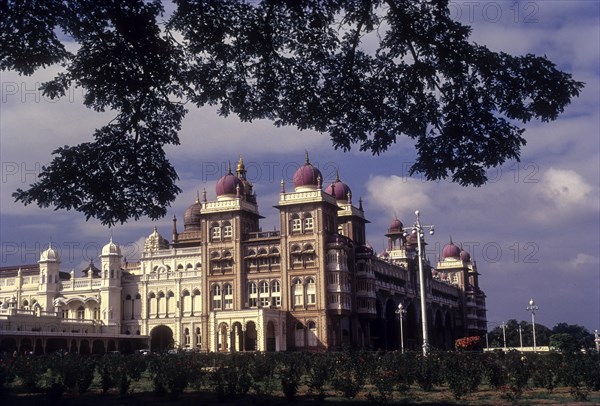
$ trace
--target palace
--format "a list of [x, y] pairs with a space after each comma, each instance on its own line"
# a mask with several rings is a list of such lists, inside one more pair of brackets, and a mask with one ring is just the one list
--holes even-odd
[[[0, 351], [28, 351], [39, 353], [61, 350], [82, 353], [128, 352], [148, 348], [155, 352], [173, 349], [228, 352], [240, 351], [333, 350], [349, 346], [370, 349], [399, 349], [400, 343], [399, 304], [403, 305], [403, 341], [408, 349], [420, 349], [421, 339], [418, 237], [425, 246], [424, 236], [409, 231], [398, 218], [393, 218], [387, 232], [388, 249], [378, 254], [367, 244], [365, 227], [368, 222], [361, 199], [355, 206], [350, 187], [337, 177], [331, 184], [323, 185], [320, 170], [310, 163], [307, 154], [306, 161], [294, 174], [292, 191], [281, 181], [278, 205], [280, 229], [262, 232], [256, 197], [240, 157], [235, 174], [230, 170], [216, 183], [216, 200], [208, 200], [206, 190], [184, 213], [182, 230], [174, 217], [170, 243], [154, 229], [147, 239], [138, 263], [125, 262], [119, 246], [111, 240], [103, 247], [98, 264], [92, 263], [82, 271], [61, 272], [59, 251], [50, 246], [41, 253], [38, 264], [0, 268]], [[429, 341], [434, 348], [451, 349], [456, 338], [485, 334], [486, 329], [485, 294], [479, 287], [477, 266], [468, 253], [450, 241], [435, 266], [422, 257], [424, 273]]]

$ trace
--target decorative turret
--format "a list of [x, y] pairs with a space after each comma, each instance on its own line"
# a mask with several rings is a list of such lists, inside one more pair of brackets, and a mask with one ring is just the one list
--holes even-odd
[[160, 250], [169, 248], [169, 242], [158, 233], [156, 225], [152, 233], [148, 236], [145, 242], [144, 247], [144, 252], [152, 252]]

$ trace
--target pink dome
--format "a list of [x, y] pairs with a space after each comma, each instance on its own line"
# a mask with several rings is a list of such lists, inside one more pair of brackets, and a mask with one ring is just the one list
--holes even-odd
[[217, 197], [225, 195], [237, 195], [238, 192], [237, 189], [239, 186], [239, 192], [240, 196], [244, 194], [244, 186], [243, 182], [229, 171], [229, 173], [224, 176], [220, 178], [216, 185], [216, 191]]
[[351, 190], [348, 185], [343, 182], [339, 179], [339, 174], [336, 173], [336, 178], [333, 183], [328, 186], [325, 191], [327, 193], [334, 196], [336, 200], [341, 201], [349, 201], [349, 194], [351, 197]]
[[443, 258], [459, 258], [461, 253], [461, 249], [457, 246], [452, 243], [452, 240], [450, 240], [449, 244], [448, 244], [443, 248], [442, 255]]
[[295, 173], [293, 179], [295, 188], [306, 187], [317, 188], [322, 178], [321, 172], [309, 162], [308, 155], [306, 153], [306, 160], [305, 164], [298, 169]]
[[471, 258], [470, 254], [466, 251], [465, 250], [461, 250], [460, 255], [460, 259], [464, 262], [470, 262]]
[[403, 227], [403, 223], [397, 218], [394, 218], [394, 219], [391, 223], [388, 229], [389, 232], [398, 231], [402, 231], [404, 226]]

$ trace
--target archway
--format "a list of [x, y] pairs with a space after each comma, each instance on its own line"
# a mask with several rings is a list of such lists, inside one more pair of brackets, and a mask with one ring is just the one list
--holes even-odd
[[150, 346], [152, 352], [156, 352], [161, 353], [173, 348], [174, 343], [173, 334], [172, 330], [168, 326], [161, 325], [152, 329], [151, 334]]
[[419, 328], [420, 324], [418, 321], [416, 308], [412, 301], [410, 302], [406, 309], [407, 312], [405, 318], [406, 322], [403, 326], [405, 330], [404, 332], [405, 336], [405, 348], [409, 348], [413, 350], [417, 349], [419, 346], [420, 329]]
[[245, 346], [244, 351], [257, 351], [257, 333], [256, 326], [254, 322], [251, 321], [246, 324], [245, 338], [244, 343], [245, 341]]
[[440, 309], [438, 309], [435, 314], [435, 336], [434, 345], [438, 348], [443, 349], [447, 349], [445, 340], [444, 335], [443, 318], [442, 313]]
[[444, 335], [447, 349], [453, 349], [454, 347], [454, 339], [455, 341], [454, 329], [452, 325], [452, 321], [451, 312], [447, 311], [445, 315], [444, 329], [445, 333]]
[[385, 349], [385, 323], [382, 304], [378, 299], [376, 302], [376, 318], [371, 323], [371, 337], [373, 349]]
[[240, 322], [234, 322], [232, 325], [232, 335], [231, 350], [232, 352], [237, 351], [244, 351], [244, 333]]
[[84, 340], [81, 341], [80, 346], [79, 353], [82, 355], [89, 355], [90, 353], [90, 348], [89, 341], [84, 339]]
[[397, 319], [396, 311], [397, 307], [393, 300], [390, 299], [386, 301], [385, 314], [386, 340], [386, 350], [397, 350], [399, 347], [399, 341], [400, 337], [399, 330], [399, 319]]

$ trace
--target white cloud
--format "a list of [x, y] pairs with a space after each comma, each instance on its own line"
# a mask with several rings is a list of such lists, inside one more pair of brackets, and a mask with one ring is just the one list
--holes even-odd
[[576, 269], [587, 266], [594, 266], [597, 268], [600, 262], [600, 258], [590, 255], [583, 253], [578, 253], [575, 258], [570, 261], [571, 266]]
[[428, 191], [431, 185], [414, 179], [395, 176], [388, 177], [380, 176], [375, 176], [370, 179], [367, 185], [369, 203], [377, 206], [389, 212], [390, 222], [394, 215], [401, 217], [407, 215], [412, 214], [416, 208], [426, 211], [431, 207], [432, 203]]

